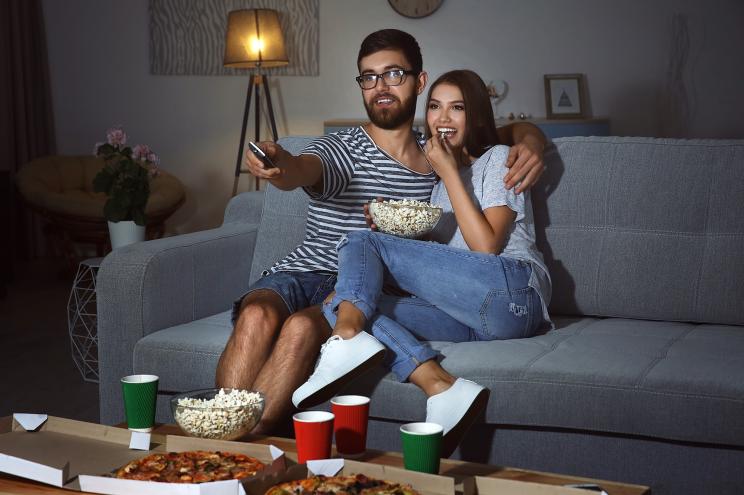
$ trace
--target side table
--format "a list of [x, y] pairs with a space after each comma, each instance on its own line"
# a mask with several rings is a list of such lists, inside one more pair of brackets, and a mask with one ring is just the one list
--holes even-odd
[[79, 263], [78, 269], [73, 284], [68, 302], [68, 327], [71, 344], [71, 351], [72, 359], [85, 381], [94, 382], [99, 382], [98, 365], [97, 331], [96, 282], [97, 273], [103, 257], [87, 259]]

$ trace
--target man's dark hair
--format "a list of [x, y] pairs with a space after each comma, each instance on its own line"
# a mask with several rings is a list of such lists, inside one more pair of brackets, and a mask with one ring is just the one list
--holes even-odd
[[[478, 158], [489, 148], [499, 143], [490, 99], [486, 85], [483, 81], [475, 72], [468, 70], [454, 70], [443, 74], [430, 86], [427, 98], [427, 109], [429, 104], [433, 90], [439, 85], [444, 83], [453, 85], [459, 88], [463, 96], [465, 106], [466, 126], [464, 145], [470, 155]], [[432, 137], [431, 131], [427, 125], [424, 133], [427, 139]]]
[[358, 67], [362, 58], [382, 50], [397, 50], [402, 52], [407, 60], [411, 64], [411, 68], [417, 74], [422, 71], [422, 57], [419, 45], [415, 38], [411, 35], [403, 31], [395, 29], [384, 29], [372, 33], [365, 38], [362, 43], [359, 50], [357, 63]]

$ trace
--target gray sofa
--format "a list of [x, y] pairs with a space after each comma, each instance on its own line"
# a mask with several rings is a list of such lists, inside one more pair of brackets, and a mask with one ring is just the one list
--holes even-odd
[[[532, 192], [539, 242], [555, 283], [550, 307], [557, 329], [542, 336], [520, 340], [455, 344], [433, 343], [444, 355], [443, 365], [450, 371], [488, 386], [492, 392], [485, 419], [471, 430], [455, 455], [469, 460], [651, 485], [655, 494], [744, 493], [744, 141], [680, 140], [611, 137], [607, 138], [560, 138], [546, 155], [547, 171]], [[174, 392], [213, 386], [216, 364], [230, 332], [230, 303], [270, 264], [294, 247], [303, 236], [307, 200], [303, 192], [284, 193], [270, 187], [266, 193], [245, 193], [231, 200], [222, 225], [216, 229], [151, 241], [116, 250], [104, 259], [97, 279], [101, 422], [109, 424], [124, 420], [119, 378], [133, 372], [160, 375], [159, 421], [171, 421], [168, 398]], [[398, 425], [424, 418], [425, 396], [412, 385], [397, 383], [381, 369], [361, 378], [348, 389], [372, 396], [369, 446], [399, 451]], [[310, 138], [285, 138], [280, 143], [296, 154]]]

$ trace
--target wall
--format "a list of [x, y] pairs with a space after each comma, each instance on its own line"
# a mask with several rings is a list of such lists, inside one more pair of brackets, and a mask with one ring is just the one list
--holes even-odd
[[[593, 115], [611, 117], [613, 135], [662, 136], [675, 113], [662, 110], [672, 45], [672, 16], [677, 13], [687, 16], [690, 42], [689, 57], [681, 73], [686, 89], [690, 120], [677, 126], [678, 137], [744, 138], [741, 54], [744, 43], [744, 3], [737, 0], [686, 1], [680, 0], [631, 1], [591, 0], [447, 0], [433, 16], [416, 20], [398, 16], [385, 0], [320, 0], [320, 77], [276, 77], [271, 86], [280, 134], [321, 134], [323, 120], [364, 116], [355, 76], [357, 47], [365, 35], [379, 28], [394, 27], [408, 31], [420, 41], [426, 68], [433, 77], [457, 66], [475, 69], [486, 80], [505, 79], [511, 90], [498, 109], [500, 115], [523, 112], [537, 116], [545, 115], [543, 73], [585, 73], [587, 77]], [[58, 148], [62, 154], [89, 153], [111, 124], [123, 124], [132, 141], [147, 143], [160, 153], [164, 168], [176, 174], [187, 186], [188, 200], [168, 223], [169, 232], [178, 233], [218, 226], [230, 194], [247, 79], [242, 77], [151, 76], [148, 70], [148, 0], [44, 0]], [[252, 178], [243, 175], [240, 190], [249, 190]]]

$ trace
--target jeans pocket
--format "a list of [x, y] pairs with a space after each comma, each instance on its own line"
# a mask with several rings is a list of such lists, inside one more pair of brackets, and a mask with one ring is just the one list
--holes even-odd
[[534, 306], [532, 296], [534, 289], [530, 287], [509, 291], [501, 289], [494, 289], [490, 291], [481, 307], [480, 312], [483, 339], [494, 340], [521, 338], [529, 336], [535, 321], [532, 313], [537, 310]]

